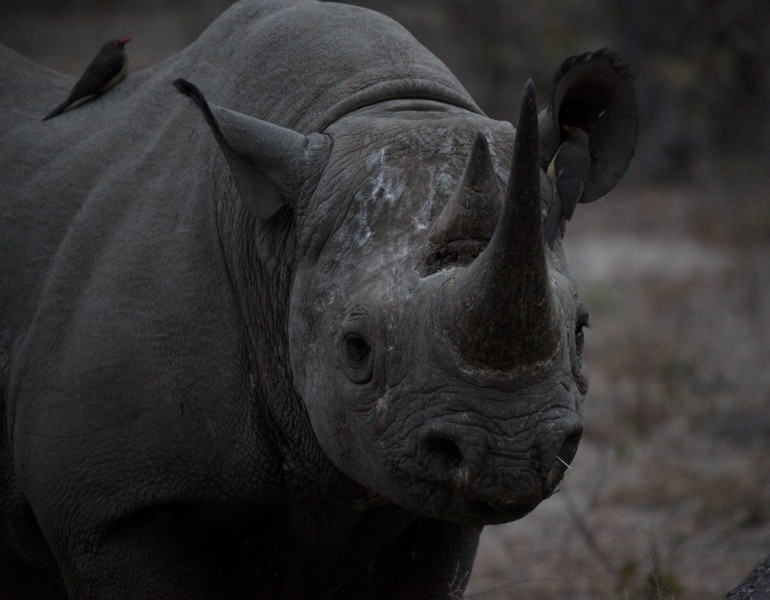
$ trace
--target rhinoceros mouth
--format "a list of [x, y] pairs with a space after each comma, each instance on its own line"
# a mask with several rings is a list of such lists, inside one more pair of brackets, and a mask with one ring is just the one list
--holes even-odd
[[[487, 524], [498, 524], [518, 520], [533, 511], [541, 502], [553, 493], [549, 483], [549, 488], [544, 487], [545, 482], [539, 476], [532, 475], [528, 494], [520, 496], [511, 495], [509, 491], [489, 489], [490, 481], [478, 481], [468, 487], [452, 485], [455, 489], [453, 495], [458, 509], [465, 514], [467, 518]], [[529, 479], [525, 474], [517, 478], [518, 483], [524, 483], [522, 479]], [[552, 481], [554, 489], [558, 482], [555, 476]]]
[[518, 520], [532, 511], [538, 504], [552, 494], [551, 484], [555, 487], [563, 474], [550, 476], [547, 483], [538, 472], [538, 467], [534, 464], [529, 468], [506, 474], [498, 470], [494, 473], [486, 472], [471, 475], [465, 467], [449, 468], [441, 478], [412, 468], [406, 471], [399, 469], [393, 474], [401, 491], [391, 490], [391, 494], [386, 494], [391, 500], [413, 511], [427, 516], [461, 524], [477, 524], [482, 525], [499, 524]]
[[490, 525], [511, 522], [522, 518], [534, 510], [549, 494], [536, 494], [525, 499], [517, 500], [509, 500], [487, 497], [470, 493], [464, 494], [444, 489], [443, 494], [434, 492], [434, 498], [443, 496], [443, 500], [435, 502], [427, 512], [429, 516], [463, 524], [471, 524]]
[[539, 505], [540, 500], [524, 504], [498, 505], [485, 501], [469, 500], [469, 507], [480, 516], [483, 521], [488, 524], [496, 524], [518, 520], [522, 518], [534, 510]]

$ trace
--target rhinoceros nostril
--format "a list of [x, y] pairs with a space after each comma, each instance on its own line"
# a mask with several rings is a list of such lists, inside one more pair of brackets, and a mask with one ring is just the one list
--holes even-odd
[[435, 468], [445, 471], [449, 471], [460, 466], [464, 460], [464, 456], [457, 444], [450, 439], [439, 434], [430, 434], [423, 439], [422, 444], [422, 448], [425, 456]]
[[568, 435], [557, 454], [557, 461], [569, 468], [574, 457], [577, 452], [578, 447], [582, 434], [582, 430], [579, 430]]

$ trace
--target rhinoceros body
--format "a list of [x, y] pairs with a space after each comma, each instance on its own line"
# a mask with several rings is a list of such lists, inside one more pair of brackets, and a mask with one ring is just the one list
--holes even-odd
[[[585, 313], [558, 243], [552, 252], [542, 242], [541, 217], [553, 194], [543, 170], [559, 143], [559, 121], [569, 119], [591, 133], [594, 167], [584, 200], [602, 196], [622, 174], [634, 149], [636, 117], [626, 76], [607, 52], [572, 59], [557, 74], [548, 107], [537, 120], [531, 88], [525, 94], [519, 128], [487, 118], [446, 68], [393, 21], [367, 10], [329, 3], [249, 0], [234, 5], [183, 53], [130, 77], [106, 95], [44, 123], [41, 118], [66, 95], [72, 81], [2, 49], [0, 59], [0, 350], [3, 414], [0, 495], [0, 586], [6, 598], [149, 599], [271, 598], [454, 598], [462, 595], [482, 526], [520, 518], [553, 492], [578, 444], [586, 382], [581, 353]], [[176, 85], [195, 100], [203, 114], [171, 85], [179, 77], [200, 87]]]

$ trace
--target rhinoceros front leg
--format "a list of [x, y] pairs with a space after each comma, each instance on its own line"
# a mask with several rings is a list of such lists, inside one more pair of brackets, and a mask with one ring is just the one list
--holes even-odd
[[238, 557], [223, 548], [220, 540], [204, 533], [184, 506], [161, 506], [144, 509], [100, 533], [81, 531], [76, 539], [71, 539], [67, 549], [57, 548], [56, 552], [65, 582], [69, 598], [80, 600], [177, 600], [236, 600], [254, 597], [238, 575], [233, 563], [238, 563]]
[[238, 552], [225, 552], [216, 539], [211, 546], [195, 535], [195, 528], [176, 512], [176, 507], [161, 507], [146, 510], [120, 525], [87, 553], [70, 550], [62, 565], [69, 598], [81, 600], [169, 600], [183, 598], [187, 600], [361, 600], [459, 600], [469, 578], [478, 543], [481, 527], [463, 526], [421, 517], [367, 567], [368, 575], [362, 573], [360, 565], [348, 572], [350, 579], [341, 585], [323, 586], [307, 586], [302, 583], [276, 580], [277, 584], [245, 578], [234, 563], [239, 562]]

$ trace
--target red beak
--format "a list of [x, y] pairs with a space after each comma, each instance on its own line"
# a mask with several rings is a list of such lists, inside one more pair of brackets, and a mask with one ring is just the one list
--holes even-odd
[[122, 40], [121, 40], [123, 44], [125, 44], [131, 41], [131, 38], [129, 37], [127, 37]]

